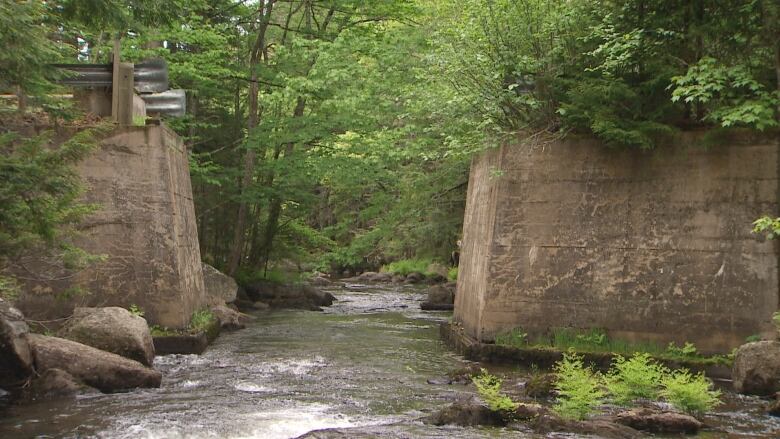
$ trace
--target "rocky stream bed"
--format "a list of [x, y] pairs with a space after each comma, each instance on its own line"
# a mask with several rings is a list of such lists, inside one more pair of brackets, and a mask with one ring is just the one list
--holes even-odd
[[[488, 427], [433, 426], [419, 420], [438, 409], [475, 393], [474, 387], [461, 384], [431, 384], [451, 370], [468, 365], [463, 359], [446, 349], [438, 334], [438, 325], [449, 317], [449, 313], [420, 311], [420, 304], [426, 297], [422, 287], [406, 285], [352, 286], [348, 289], [337, 287], [328, 288], [339, 300], [323, 312], [299, 310], [264, 311], [242, 331], [225, 333], [202, 355], [159, 355], [153, 363], [163, 376], [162, 387], [115, 394], [87, 393], [71, 399], [17, 405], [0, 396], [0, 438], [98, 437], [103, 438], [290, 438], [306, 435], [310, 437], [386, 437], [407, 438], [580, 437], [570, 433], [553, 433], [543, 436], [529, 430]], [[727, 393], [724, 405], [702, 419], [706, 426], [698, 438], [780, 438], [780, 419], [766, 415], [760, 399]], [[492, 372], [509, 377], [519, 371], [510, 368], [494, 368]]]

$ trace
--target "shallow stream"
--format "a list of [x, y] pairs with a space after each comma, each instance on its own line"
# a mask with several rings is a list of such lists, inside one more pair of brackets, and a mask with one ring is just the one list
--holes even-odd
[[[423, 290], [407, 286], [385, 286], [377, 288], [331, 289], [339, 300], [324, 312], [282, 311], [263, 313], [243, 331], [223, 334], [202, 356], [176, 355], [158, 357], [154, 364], [163, 374], [163, 387], [110, 395], [98, 394], [80, 396], [74, 401], [50, 401], [19, 406], [0, 401], [0, 438], [98, 437], [106, 438], [292, 438], [317, 429], [339, 428], [342, 433], [331, 434], [340, 437], [450, 438], [537, 437], [530, 433], [486, 428], [437, 427], [424, 425], [416, 419], [473, 390], [463, 385], [429, 385], [425, 381], [465, 364], [461, 358], [447, 350], [438, 338], [438, 324], [450, 315], [419, 311], [419, 304], [424, 298]], [[702, 433], [702, 437], [780, 437], [780, 420], [764, 415], [759, 400], [730, 396], [726, 405], [705, 420], [715, 429]], [[575, 437], [561, 434], [553, 437]]]

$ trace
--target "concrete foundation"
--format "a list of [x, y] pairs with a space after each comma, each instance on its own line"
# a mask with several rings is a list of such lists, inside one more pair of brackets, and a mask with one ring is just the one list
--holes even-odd
[[488, 342], [499, 332], [519, 326], [533, 336], [564, 327], [605, 329], [612, 338], [663, 343], [693, 341], [702, 352], [728, 352], [751, 335], [774, 333], [771, 316], [778, 308], [778, 250], [775, 243], [751, 233], [752, 221], [763, 214], [778, 214], [778, 138], [744, 133], [721, 139], [718, 146], [701, 147], [701, 134], [688, 133], [652, 151], [607, 148], [592, 139], [570, 139], [539, 143], [520, 142], [485, 152], [472, 162], [454, 317], [469, 336]]
[[15, 272], [25, 283], [24, 292], [16, 303], [30, 319], [50, 319], [69, 315], [74, 306], [137, 306], [143, 310], [149, 323], [175, 328], [186, 326], [192, 313], [206, 305], [186, 147], [174, 132], [162, 126], [118, 127], [78, 169], [86, 184], [86, 201], [98, 205], [99, 209], [83, 223], [75, 244], [92, 254], [106, 256], [104, 260], [84, 270], [67, 270], [60, 264], [49, 264], [31, 255], [23, 259]]

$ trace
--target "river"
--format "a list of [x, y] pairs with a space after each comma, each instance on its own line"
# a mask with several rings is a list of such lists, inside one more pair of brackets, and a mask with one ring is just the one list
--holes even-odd
[[[436, 427], [424, 425], [416, 419], [473, 391], [464, 385], [429, 385], [426, 380], [466, 364], [439, 341], [438, 325], [449, 313], [423, 312], [418, 309], [424, 295], [420, 288], [408, 286], [385, 286], [330, 290], [340, 299], [323, 313], [291, 310], [262, 313], [244, 330], [222, 334], [203, 355], [173, 355], [157, 357], [154, 365], [163, 373], [163, 387], [118, 394], [93, 394], [80, 396], [75, 400], [48, 401], [20, 406], [0, 401], [0, 438], [98, 437], [108, 438], [292, 438], [317, 429], [342, 429], [324, 436], [345, 437], [447, 438], [532, 437], [531, 433], [485, 428]], [[780, 421], [762, 414], [757, 399], [728, 396], [726, 405], [706, 419], [720, 430], [704, 433], [704, 437], [779, 437]]]

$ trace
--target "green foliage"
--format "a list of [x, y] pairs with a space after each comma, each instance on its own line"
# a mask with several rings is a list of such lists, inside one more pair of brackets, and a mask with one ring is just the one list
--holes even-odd
[[172, 330], [168, 328], [157, 325], [153, 325], [149, 327], [152, 337], [163, 337], [168, 336], [179, 335], [180, 332]]
[[457, 266], [449, 268], [447, 275], [447, 279], [452, 282], [457, 281], [459, 268]]
[[213, 325], [216, 321], [216, 318], [210, 310], [205, 309], [203, 310], [197, 311], [192, 314], [188, 327], [193, 333], [196, 333], [209, 330]]
[[749, 343], [754, 342], [761, 341], [762, 339], [761, 335], [757, 334], [753, 334], [745, 338], [745, 343]]
[[64, 255], [74, 257], [73, 262], [85, 259], [85, 255], [65, 242], [69, 227], [94, 210], [94, 206], [83, 204], [78, 199], [82, 192], [82, 185], [73, 166], [95, 147], [97, 141], [107, 128], [100, 127], [81, 131], [56, 148], [49, 148], [51, 133], [29, 138], [22, 138], [14, 134], [0, 135], [0, 259], [13, 257], [21, 250], [37, 244], [43, 244], [51, 248], [57, 246]]
[[138, 317], [142, 317], [143, 318], [145, 314], [143, 310], [138, 306], [135, 304], [131, 304], [129, 308], [128, 309], [131, 314]]
[[615, 357], [611, 369], [604, 378], [605, 386], [613, 401], [620, 405], [628, 405], [640, 399], [654, 400], [658, 398], [662, 379], [668, 370], [664, 367], [654, 362], [647, 353], [637, 354], [627, 359], [619, 355]]
[[780, 217], [774, 218], [767, 216], [763, 216], [752, 223], [754, 227], [752, 231], [754, 233], [765, 233], [768, 239], [773, 239], [778, 236], [780, 236]]
[[473, 375], [471, 378], [477, 389], [481, 398], [482, 398], [491, 410], [499, 412], [512, 412], [519, 406], [507, 396], [501, 392], [501, 388], [502, 380], [496, 376], [491, 374], [486, 369], [481, 369], [481, 373], [477, 375]]
[[701, 414], [712, 409], [720, 403], [719, 397], [721, 393], [719, 390], [712, 390], [712, 384], [703, 374], [693, 375], [687, 370], [677, 370], [663, 377], [662, 382], [663, 387], [660, 394], [665, 400], [680, 410], [694, 414]]
[[382, 267], [382, 271], [400, 275], [402, 276], [406, 276], [411, 273], [417, 272], [426, 275], [430, 275], [427, 271], [428, 266], [433, 263], [433, 259], [423, 258], [417, 259], [405, 259], [393, 262]]
[[598, 372], [594, 372], [590, 367], [585, 367], [582, 357], [570, 352], [565, 354], [563, 359], [556, 364], [554, 369], [557, 377], [556, 388], [558, 396], [552, 410], [562, 417], [570, 419], [583, 419], [593, 412], [595, 408], [603, 403], [606, 394], [601, 387], [601, 376]]
[[669, 356], [673, 357], [686, 358], [696, 358], [698, 355], [698, 351], [694, 344], [687, 342], [681, 347], [677, 346], [674, 342], [670, 342], [667, 347], [666, 352]]
[[703, 57], [697, 64], [690, 67], [685, 75], [672, 78], [673, 92], [671, 101], [683, 100], [687, 103], [705, 104], [711, 107], [711, 111], [704, 118], [717, 123], [724, 127], [743, 125], [761, 130], [779, 125], [774, 115], [780, 103], [780, 89], [773, 90], [756, 78], [748, 65], [724, 66], [712, 57]]

